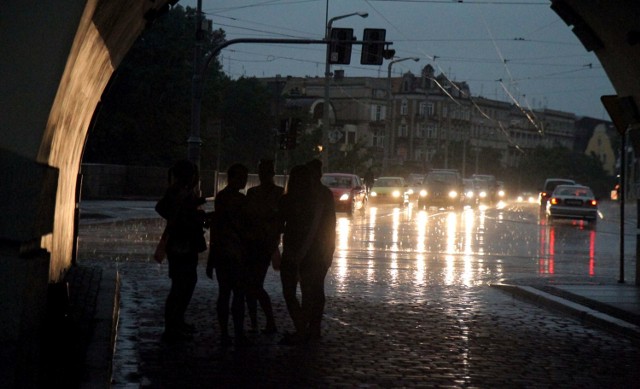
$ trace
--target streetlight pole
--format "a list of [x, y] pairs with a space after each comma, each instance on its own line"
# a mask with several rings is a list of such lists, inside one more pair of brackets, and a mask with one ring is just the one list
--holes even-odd
[[405, 58], [398, 59], [389, 62], [388, 66], [387, 79], [387, 115], [390, 117], [384, 122], [386, 123], [385, 127], [383, 166], [383, 170], [386, 174], [388, 168], [390, 151], [391, 145], [391, 133], [393, 126], [392, 120], [393, 120], [392, 94], [391, 81], [391, 75], [392, 65], [396, 63], [411, 60], [418, 62], [420, 58], [414, 57], [407, 57]]
[[326, 25], [325, 36], [326, 47], [325, 66], [324, 93], [323, 121], [322, 136], [322, 151], [321, 158], [325, 171], [329, 171], [329, 132], [330, 128], [329, 121], [329, 108], [330, 104], [329, 85], [331, 76], [330, 63], [330, 58], [331, 54], [330, 50], [331, 28], [334, 21], [353, 16], [359, 16], [363, 18], [368, 17], [368, 13], [358, 12], [337, 16], [329, 19]]
[[202, 0], [198, 0], [196, 14], [196, 36], [194, 54], [194, 72], [192, 80], [192, 93], [191, 132], [187, 141], [188, 147], [187, 153], [188, 155], [188, 160], [200, 167], [200, 152], [202, 141], [200, 135], [200, 122], [202, 90], [203, 90], [201, 70], [202, 52]]

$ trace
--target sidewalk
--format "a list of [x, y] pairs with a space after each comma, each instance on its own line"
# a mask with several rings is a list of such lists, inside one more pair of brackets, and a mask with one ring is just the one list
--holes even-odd
[[492, 286], [531, 303], [569, 315], [578, 319], [584, 323], [595, 325], [613, 333], [624, 335], [640, 343], [640, 287], [630, 283], [618, 283], [568, 280], [551, 285], [535, 281], [528, 282], [520, 280], [519, 284], [513, 283], [499, 283]]
[[[140, 292], [132, 295], [130, 288], [126, 293], [128, 299], [118, 308], [135, 312], [143, 318], [135, 322], [127, 322], [125, 317], [120, 317], [119, 334], [130, 345], [118, 350], [127, 365], [118, 367], [117, 380], [109, 383], [113, 378], [111, 368], [114, 339], [109, 325], [105, 326], [105, 312], [112, 312], [119, 304], [120, 281], [112, 270], [81, 266], [71, 271], [69, 279], [71, 292], [79, 296], [95, 287], [88, 280], [97, 276], [101, 279], [95, 297], [78, 304], [72, 304], [71, 316], [83, 322], [79, 327], [93, 329], [91, 336], [77, 335], [79, 343], [87, 339], [84, 369], [70, 370], [74, 372], [82, 371], [81, 388], [156, 388], [159, 378], [153, 374], [162, 374], [163, 387], [200, 387], [208, 380], [215, 386], [225, 387], [238, 386], [276, 387], [283, 385], [290, 387], [326, 385], [333, 387], [362, 386], [362, 382], [373, 382], [372, 387], [412, 386], [413, 382], [424, 382], [414, 374], [405, 382], [397, 370], [412, 365], [418, 355], [407, 354], [405, 347], [383, 339], [405, 327], [396, 319], [407, 313], [405, 308], [387, 312], [384, 321], [376, 328], [377, 335], [363, 328], [367, 323], [354, 324], [357, 320], [376, 317], [378, 309], [373, 306], [367, 308], [363, 302], [328, 301], [339, 313], [328, 310], [325, 326], [332, 335], [324, 340], [327, 350], [293, 350], [277, 345], [277, 338], [259, 339], [250, 356], [238, 349], [225, 357], [223, 350], [209, 350], [218, 346], [215, 336], [206, 334], [213, 321], [213, 310], [211, 305], [195, 298], [193, 304], [209, 314], [192, 318], [200, 332], [205, 332], [196, 344], [166, 348], [158, 339], [162, 329], [161, 308], [164, 294], [152, 289], [141, 291], [142, 295], [155, 294], [155, 302], [142, 302], [140, 306], [131, 306], [131, 300], [140, 300]], [[624, 284], [588, 284], [577, 283], [555, 285], [497, 284], [491, 289], [504, 291], [509, 294], [578, 319], [587, 326], [595, 325], [617, 336], [622, 336], [640, 347], [640, 288]], [[256, 351], [264, 360], [264, 364], [273, 364], [280, 360], [309, 370], [311, 366], [301, 367], [300, 362], [320, 351], [324, 355], [311, 358], [320, 358], [325, 365], [323, 379], [278, 367], [271, 371], [254, 359]], [[357, 360], [381, 353], [385, 356], [383, 366], [368, 366]], [[429, 374], [428, 382], [432, 385], [445, 385], [451, 382], [451, 377]], [[274, 303], [277, 322], [287, 323], [286, 307]], [[445, 350], [432, 349], [443, 340], [432, 337], [429, 347], [438, 359], [445, 358]], [[413, 341], [422, 343], [420, 332], [403, 334]], [[339, 374], [333, 370], [354, 369], [355, 376]], [[571, 338], [577, 331], [569, 328], [562, 338]], [[498, 333], [487, 338], [494, 348]], [[430, 337], [446, 329], [433, 328]], [[242, 366], [247, 370], [239, 369], [237, 357], [243, 358]], [[493, 379], [486, 378], [485, 384], [496, 385]], [[169, 362], [165, 358], [177, 358], [180, 362]], [[87, 317], [86, 312], [92, 312], [93, 318]], [[610, 344], [613, 340], [604, 340], [603, 344]], [[335, 374], [334, 381], [325, 381]], [[211, 377], [202, 378], [205, 371]], [[422, 316], [430, 313], [420, 310]], [[194, 355], [202, 358], [193, 361]]]

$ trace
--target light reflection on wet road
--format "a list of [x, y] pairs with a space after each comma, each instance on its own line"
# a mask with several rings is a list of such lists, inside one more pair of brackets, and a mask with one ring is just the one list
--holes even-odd
[[[118, 268], [122, 277], [121, 305], [114, 368], [114, 387], [175, 387], [206, 387], [222, 378], [240, 380], [250, 371], [253, 382], [263, 374], [266, 383], [293, 375], [318, 381], [300, 381], [299, 387], [366, 386], [380, 387], [415, 386], [474, 387], [626, 387], [637, 381], [637, 347], [620, 337], [616, 337], [518, 301], [484, 284], [502, 279], [575, 276], [617, 278], [619, 223], [614, 204], [603, 205], [603, 218], [594, 231], [582, 223], [560, 222], [551, 226], [539, 219], [537, 205], [508, 204], [504, 207], [458, 212], [368, 207], [365, 213], [349, 217], [338, 213], [336, 253], [326, 281], [328, 300], [323, 321], [323, 342], [320, 354], [277, 347], [275, 339], [256, 336], [260, 352], [238, 353], [221, 352], [218, 343], [214, 304], [218, 283], [205, 278], [203, 266], [199, 267], [199, 281], [187, 317], [198, 329], [198, 342], [188, 342], [180, 352], [158, 341], [163, 330], [162, 309], [168, 289], [167, 266], [154, 264], [151, 256], [164, 224], [153, 212], [153, 202], [131, 214], [100, 219], [105, 211], [115, 210], [116, 204], [94, 204], [93, 221], [86, 217], [80, 227], [79, 260]], [[292, 329], [282, 296], [279, 274], [269, 270], [265, 287], [272, 297], [277, 320], [283, 330]], [[629, 275], [635, 264], [631, 259], [635, 252], [635, 220], [629, 217], [626, 247]], [[201, 254], [202, 266], [207, 255]]]
[[[425, 286], [475, 286], [504, 279], [572, 276], [617, 278], [619, 270], [619, 213], [617, 203], [603, 203], [600, 210], [604, 217], [593, 229], [587, 223], [572, 221], [557, 221], [551, 226], [539, 214], [537, 204], [511, 203], [497, 207], [453, 211], [432, 209], [425, 211], [412, 207], [398, 208], [388, 205], [370, 206], [350, 217], [338, 212], [336, 249], [333, 266], [327, 278], [327, 294], [341, 293], [350, 290], [362, 290], [369, 294], [383, 297], [396, 293], [400, 295], [406, 294], [421, 299], [427, 293]], [[104, 204], [87, 202], [85, 206], [86, 214], [93, 216], [102, 212], [111, 216], [103, 220], [97, 219], [92, 221], [112, 221], [112, 223], [81, 222], [79, 259], [109, 259], [115, 262], [151, 261], [151, 254], [164, 225], [153, 211], [153, 203], [128, 205], [115, 202], [108, 208]], [[635, 234], [630, 234], [635, 226], [635, 210], [628, 206], [625, 246], [625, 272], [630, 275], [635, 267]], [[114, 216], [126, 208], [130, 212], [120, 219]]]
[[[472, 286], [508, 278], [553, 277], [559, 276], [617, 277], [619, 266], [619, 217], [614, 204], [604, 204], [602, 212], [605, 217], [594, 227], [580, 221], [558, 221], [551, 225], [540, 215], [536, 204], [513, 203], [491, 208], [459, 211], [430, 209], [426, 211], [416, 209], [412, 206], [405, 208], [381, 205], [350, 217], [338, 213], [336, 251], [329, 284], [337, 292], [358, 288], [370, 289], [367, 294], [383, 294], [391, 288], [396, 293], [402, 290], [420, 300], [427, 285]], [[627, 237], [626, 257], [632, 257], [635, 240]], [[630, 272], [633, 258], [624, 258]]]

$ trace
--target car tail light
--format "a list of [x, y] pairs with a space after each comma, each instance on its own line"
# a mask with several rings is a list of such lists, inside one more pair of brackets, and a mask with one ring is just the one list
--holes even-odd
[[556, 198], [552, 198], [551, 197], [550, 202], [553, 205], [557, 205], [559, 204], [559, 200]]
[[589, 201], [589, 205], [594, 207], [597, 206], [597, 200], [594, 199]]

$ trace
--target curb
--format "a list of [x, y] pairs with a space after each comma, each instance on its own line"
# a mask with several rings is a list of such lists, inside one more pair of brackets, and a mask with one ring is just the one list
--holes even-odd
[[626, 336], [636, 343], [640, 343], [640, 326], [604, 313], [567, 299], [552, 294], [530, 286], [497, 283], [489, 285], [510, 294], [514, 297], [519, 298], [535, 305], [568, 315], [575, 318], [584, 323], [593, 325], [612, 333]]
[[93, 321], [94, 326], [91, 338], [87, 347], [84, 367], [85, 371], [79, 388], [111, 388], [112, 364], [118, 320], [120, 296], [120, 276], [117, 271], [104, 269], [100, 280]]

